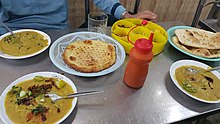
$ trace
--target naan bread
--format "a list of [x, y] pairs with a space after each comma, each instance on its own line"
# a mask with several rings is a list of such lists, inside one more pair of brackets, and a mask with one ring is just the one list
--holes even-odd
[[220, 33], [215, 33], [203, 30], [204, 29], [191, 28], [189, 29], [176, 29], [174, 33], [178, 38], [181, 43], [185, 45], [198, 48], [213, 49], [220, 49]]
[[115, 63], [116, 59], [116, 54], [115, 47], [111, 44], [102, 41], [94, 40], [87, 40], [83, 41], [76, 41], [69, 44], [64, 51], [63, 55], [63, 59], [66, 64], [72, 68], [78, 71], [83, 72], [97, 72], [105, 69], [110, 67]]
[[181, 43], [177, 37], [178, 36], [173, 36], [172, 38], [172, 42], [181, 49], [189, 53], [199, 56], [207, 58], [216, 58], [220, 57], [220, 49], [211, 50], [211, 49], [202, 48], [198, 48], [187, 46]]

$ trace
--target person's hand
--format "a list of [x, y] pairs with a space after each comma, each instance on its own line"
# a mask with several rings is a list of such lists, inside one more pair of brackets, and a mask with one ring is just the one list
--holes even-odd
[[141, 12], [140, 12], [136, 14], [131, 15], [129, 12], [127, 12], [124, 14], [124, 18], [135, 18], [144, 19], [155, 22], [157, 19], [157, 15], [154, 13], [148, 10], [146, 10]]

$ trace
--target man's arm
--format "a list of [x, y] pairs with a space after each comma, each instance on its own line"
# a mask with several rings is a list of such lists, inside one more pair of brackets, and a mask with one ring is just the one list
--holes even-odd
[[93, 0], [94, 4], [101, 9], [107, 13], [112, 15], [116, 17], [117, 19], [130, 18], [135, 18], [146, 19], [152, 21], [156, 21], [157, 17], [158, 16], [154, 13], [148, 10], [143, 11], [136, 14], [131, 15], [121, 4], [119, 0]]
[[120, 19], [122, 17], [122, 13], [126, 11], [126, 10], [121, 4], [119, 0], [93, 0], [94, 4], [101, 9], [107, 13], [112, 15], [116, 17], [118, 19]]

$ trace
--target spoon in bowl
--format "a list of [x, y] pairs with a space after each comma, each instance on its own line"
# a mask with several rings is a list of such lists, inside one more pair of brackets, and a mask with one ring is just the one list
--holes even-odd
[[[211, 68], [213, 67], [209, 67], [203, 72], [207, 72], [216, 70], [220, 69], [220, 66], [216, 66], [218, 67], [215, 67]], [[188, 69], [187, 67], [187, 70], [194, 74], [202, 71], [199, 71], [193, 68], [189, 67]]]
[[220, 66], [219, 66], [212, 68], [213, 67], [208, 67], [207, 71], [212, 71], [220, 69]]
[[11, 34], [12, 35], [15, 37], [16, 37], [12, 30], [6, 25], [2, 22], [1, 23]]
[[60, 99], [65, 99], [77, 97], [82, 96], [95, 94], [105, 92], [103, 91], [84, 91], [86, 92], [82, 92], [70, 94], [66, 96], [60, 96], [54, 93], [50, 94], [45, 94], [45, 97], [50, 97], [53, 103]]

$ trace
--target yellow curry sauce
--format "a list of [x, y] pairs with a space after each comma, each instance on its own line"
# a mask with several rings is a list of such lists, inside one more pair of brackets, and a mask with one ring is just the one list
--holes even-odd
[[[45, 93], [55, 93], [59, 95], [64, 96], [74, 92], [71, 86], [67, 83], [62, 80], [63, 84], [62, 88], [58, 88], [55, 84], [54, 82], [58, 81], [58, 79], [54, 78], [43, 77], [41, 80], [31, 79], [33, 80], [28, 80], [21, 82], [12, 88], [7, 94], [5, 100], [5, 107], [7, 116], [15, 123], [18, 124], [51, 124], [56, 122], [66, 115], [69, 112], [72, 107], [72, 100], [74, 99], [61, 99], [52, 104], [52, 102], [50, 98], [44, 96]], [[20, 93], [25, 91], [26, 95], [21, 95], [24, 93]]]
[[47, 39], [44, 38], [44, 36], [36, 32], [32, 31], [25, 31], [23, 32], [15, 33], [16, 38], [12, 35], [9, 35], [3, 38], [0, 42], [0, 51], [1, 51], [5, 54], [11, 55], [14, 56], [18, 56], [29, 55], [35, 53], [39, 51], [49, 45]]
[[205, 100], [211, 101], [215, 101], [220, 99], [220, 79], [212, 73], [210, 72], [208, 72], [204, 69], [199, 67], [193, 66], [182, 66], [178, 68], [177, 68], [175, 72], [175, 77], [180, 86], [186, 91], [192, 95], [198, 98]]

